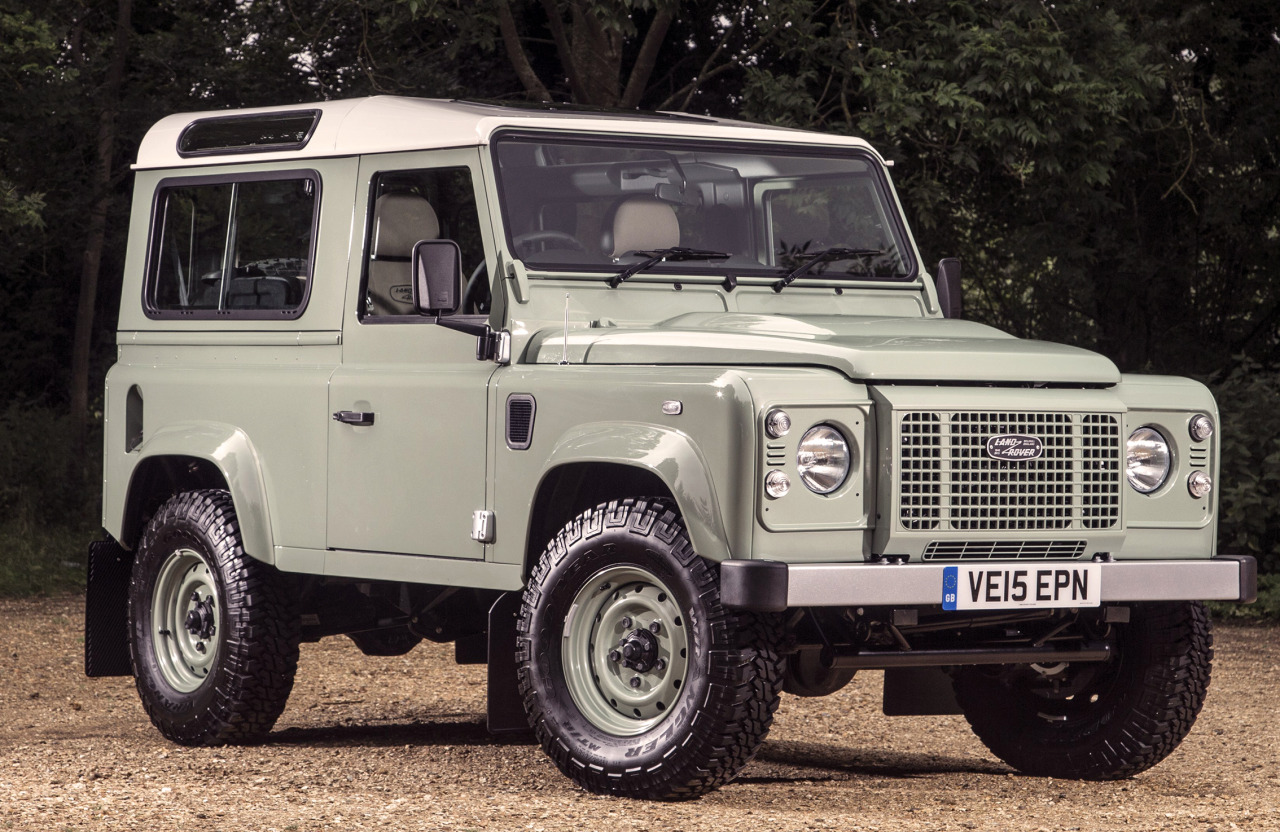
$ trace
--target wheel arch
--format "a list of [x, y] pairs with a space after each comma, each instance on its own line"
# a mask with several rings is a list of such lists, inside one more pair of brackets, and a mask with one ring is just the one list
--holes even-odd
[[643, 496], [668, 498], [674, 502], [682, 516], [696, 553], [717, 562], [731, 557], [724, 522], [710, 470], [701, 452], [687, 435], [655, 425], [636, 423], [584, 424], [561, 438], [549, 456], [531, 503], [525, 546], [525, 573], [526, 577], [552, 535], [583, 511], [609, 500]]
[[140, 458], [131, 472], [120, 524], [119, 542], [131, 549], [135, 547], [149, 519], [166, 499], [180, 492], [204, 488], [215, 488], [229, 491], [235, 509], [245, 553], [257, 560], [274, 563], [274, 552], [265, 487], [258, 455], [247, 433], [233, 426], [213, 423], [170, 425], [155, 432], [139, 449]]

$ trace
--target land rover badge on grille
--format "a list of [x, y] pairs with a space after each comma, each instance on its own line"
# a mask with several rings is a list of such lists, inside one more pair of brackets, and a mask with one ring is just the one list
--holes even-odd
[[1039, 458], [1043, 453], [1043, 443], [1039, 438], [1027, 435], [1017, 434], [1005, 434], [990, 437], [986, 443], [986, 452], [988, 456], [994, 459], [1006, 461], [1027, 461]]

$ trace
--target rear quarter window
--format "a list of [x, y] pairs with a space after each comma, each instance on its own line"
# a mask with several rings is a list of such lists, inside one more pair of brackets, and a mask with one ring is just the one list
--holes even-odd
[[144, 308], [149, 317], [280, 319], [300, 316], [310, 292], [318, 215], [320, 178], [313, 170], [248, 175], [234, 176], [165, 179], [157, 189], [153, 217], [148, 274], [144, 290]]

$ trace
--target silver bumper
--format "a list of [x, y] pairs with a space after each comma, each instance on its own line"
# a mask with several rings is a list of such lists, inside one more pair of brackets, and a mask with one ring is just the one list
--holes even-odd
[[[722, 597], [727, 606], [765, 611], [779, 611], [785, 608], [835, 606], [941, 605], [943, 568], [957, 563], [888, 564], [884, 563], [785, 564], [777, 562], [732, 560], [721, 563]], [[1196, 600], [1217, 600], [1249, 603], [1256, 599], [1256, 561], [1249, 556], [1223, 556], [1200, 560], [1102, 562], [1102, 603]]]

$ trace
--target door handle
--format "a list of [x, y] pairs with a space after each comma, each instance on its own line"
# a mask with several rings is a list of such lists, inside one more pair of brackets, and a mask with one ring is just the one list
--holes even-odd
[[372, 412], [348, 411], [340, 411], [333, 414], [333, 419], [338, 422], [355, 426], [372, 426], [376, 415]]

